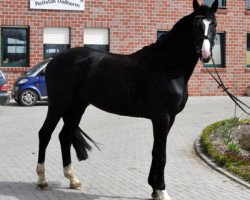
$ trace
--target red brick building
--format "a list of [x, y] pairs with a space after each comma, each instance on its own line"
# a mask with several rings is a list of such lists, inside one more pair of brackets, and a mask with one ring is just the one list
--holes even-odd
[[[20, 0], [16, 1], [6, 0], [0, 1], [0, 30], [1, 28], [0, 68], [7, 76], [10, 87], [18, 76], [29, 68], [60, 51], [66, 48], [88, 45], [93, 45], [113, 53], [128, 54], [137, 50], [156, 41], [158, 35], [164, 31], [170, 30], [175, 23], [182, 17], [193, 11], [192, 4], [193, 0], [91, 0], [87, 1], [81, 0]], [[246, 89], [250, 84], [250, 38], [248, 34], [250, 30], [250, 0], [220, 0], [220, 7], [217, 12], [218, 32], [214, 55], [221, 75], [227, 86], [233, 89], [237, 86], [239, 94], [243, 95]], [[189, 93], [192, 95], [222, 95], [216, 84], [206, 71], [204, 67], [199, 63], [196, 68], [189, 84]], [[199, 3], [210, 3], [214, 0], [199, 0]]]

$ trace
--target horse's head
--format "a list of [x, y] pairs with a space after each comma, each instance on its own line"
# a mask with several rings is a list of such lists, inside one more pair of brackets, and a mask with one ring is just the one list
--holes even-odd
[[206, 62], [204, 63], [209, 62], [212, 56], [212, 50], [214, 45], [214, 41], [216, 34], [216, 27], [217, 25], [215, 15], [216, 10], [217, 12], [218, 6], [218, 0], [214, 1], [211, 7], [205, 6], [207, 5], [202, 5], [200, 6], [197, 0], [193, 1], [194, 12], [193, 33], [193, 37], [196, 48], [197, 53], [198, 53], [201, 60], [201, 61]]

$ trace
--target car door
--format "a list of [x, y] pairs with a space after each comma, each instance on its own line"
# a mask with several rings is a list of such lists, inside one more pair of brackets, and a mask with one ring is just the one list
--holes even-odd
[[45, 80], [45, 67], [38, 75], [39, 80], [38, 89], [40, 90], [42, 98], [43, 97], [47, 97], [47, 92]]
[[3, 73], [0, 71], [0, 86], [1, 86], [5, 84], [7, 83], [5, 82], [7, 82], [5, 77]]

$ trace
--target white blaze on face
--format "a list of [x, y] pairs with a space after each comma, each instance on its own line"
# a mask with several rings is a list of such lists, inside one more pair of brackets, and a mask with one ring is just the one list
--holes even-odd
[[[207, 39], [204, 39], [202, 46], [202, 57], [206, 59], [211, 55], [210, 48], [211, 48], [210, 43], [211, 42]], [[208, 34], [209, 26], [211, 22], [212, 21], [206, 20], [208, 19], [203, 19], [203, 22], [205, 26], [205, 29], [204, 36], [207, 36]]]

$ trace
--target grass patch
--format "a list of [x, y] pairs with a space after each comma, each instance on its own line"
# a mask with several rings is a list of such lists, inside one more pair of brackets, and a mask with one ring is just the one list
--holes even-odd
[[[242, 125], [249, 123], [249, 120], [240, 120], [237, 118], [233, 118], [231, 119], [223, 120], [210, 125], [203, 130], [201, 137], [201, 145], [204, 152], [205, 153], [214, 160], [214, 162], [221, 167], [225, 167], [228, 171], [240, 177], [246, 181], [250, 183], [250, 159], [248, 159], [239, 155], [241, 150], [242, 149], [246, 150], [250, 150], [250, 139], [248, 135], [247, 136], [243, 135], [239, 142], [234, 140], [233, 131]], [[220, 136], [222, 141], [224, 141], [224, 145], [228, 150], [223, 153], [218, 149], [218, 145], [216, 146], [211, 139], [211, 135], [215, 134]]]

